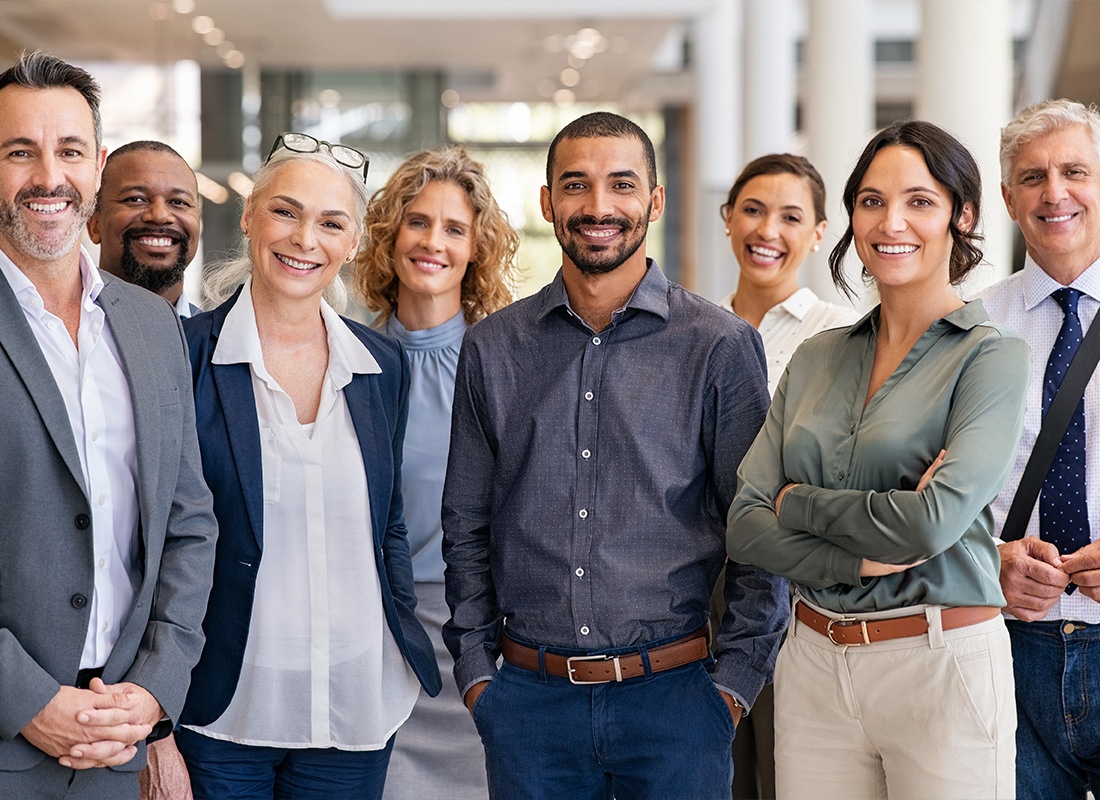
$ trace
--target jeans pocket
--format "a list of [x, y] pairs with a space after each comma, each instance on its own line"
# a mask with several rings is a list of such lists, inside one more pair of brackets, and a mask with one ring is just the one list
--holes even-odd
[[735, 735], [735, 727], [730, 710], [722, 694], [705, 668], [699, 663], [694, 666], [697, 674], [704, 685], [704, 693], [709, 697], [709, 701], [715, 713], [719, 715], [728, 730], [729, 739], [732, 741]]

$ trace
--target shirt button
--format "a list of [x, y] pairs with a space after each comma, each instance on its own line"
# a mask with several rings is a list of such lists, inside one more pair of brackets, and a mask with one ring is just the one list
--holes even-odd
[[843, 480], [845, 476], [845, 473], [841, 471], [838, 471], [835, 475], [836, 480]]
[[598, 336], [596, 336], [592, 338], [592, 343], [597, 346], [599, 346], [602, 342], [601, 338]]
[[98, 504], [102, 506], [104, 505], [106, 500], [105, 495], [101, 494], [100, 494], [97, 499]]
[[98, 562], [98, 565], [101, 569], [105, 567], [105, 560], [104, 558], [100, 558]]
[[105, 620], [102, 624], [101, 629], [104, 633], [105, 632], [107, 631], [109, 627], [109, 623]]
[[99, 432], [97, 431], [93, 431], [91, 435], [92, 442], [93, 441], [98, 441], [99, 436]]
[[582, 626], [580, 629], [580, 633], [583, 635], [588, 635], [590, 631], [588, 626]]
[[594, 396], [592, 392], [591, 391], [587, 391], [584, 396], [587, 401], [589, 401], [593, 400]]
[[856, 429], [855, 425], [852, 425], [850, 429], [850, 434], [853, 435], [854, 435]]
[[582, 568], [577, 568], [575, 571], [576, 576], [579, 577], [583, 577], [584, 575], [584, 569]]
[[589, 458], [591, 454], [589, 450], [588, 449], [584, 449], [581, 454], [583, 458], [587, 459]]
[[579, 517], [582, 519], [586, 519], [588, 515], [588, 511], [585, 509], [581, 509], [579, 512]]
[[46, 326], [51, 331], [55, 329], [56, 327], [55, 323], [52, 321], [47, 321]]

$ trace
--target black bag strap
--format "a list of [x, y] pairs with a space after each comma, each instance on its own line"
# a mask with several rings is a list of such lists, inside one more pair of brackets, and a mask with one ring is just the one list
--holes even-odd
[[1046, 476], [1077, 406], [1100, 358], [1100, 316], [1090, 327], [1077, 351], [1047, 412], [1007, 515], [1001, 536], [1002, 541], [1016, 540], [1023, 537]]

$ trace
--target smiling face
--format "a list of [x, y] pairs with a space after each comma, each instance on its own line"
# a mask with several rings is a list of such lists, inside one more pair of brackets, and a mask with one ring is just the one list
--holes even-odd
[[731, 247], [740, 268], [739, 285], [745, 284], [754, 288], [784, 290], [788, 295], [798, 289], [797, 271], [812, 249], [821, 242], [827, 222], [815, 222], [813, 197], [807, 178], [789, 173], [758, 175], [746, 183], [727, 212], [726, 219]]
[[567, 267], [571, 265], [584, 274], [595, 275], [611, 272], [627, 262], [645, 259], [644, 243], [649, 223], [658, 220], [663, 211], [664, 199], [663, 187], [650, 188], [642, 144], [638, 139], [621, 137], [563, 139], [558, 145], [552, 166], [553, 186], [542, 188], [541, 203], [544, 219], [553, 223], [556, 236], [563, 250]]
[[268, 181], [249, 198], [241, 222], [241, 229], [249, 239], [249, 247], [254, 267], [252, 291], [254, 303], [278, 306], [288, 302], [318, 302], [323, 291], [339, 272], [341, 266], [357, 252], [361, 224], [356, 211], [355, 195], [346, 178], [325, 164], [307, 159], [291, 158], [279, 164]]
[[[953, 198], [950, 192], [930, 174], [921, 152], [909, 147], [894, 144], [883, 149], [874, 157], [857, 191], [852, 216], [852, 226], [856, 250], [863, 264], [878, 284], [880, 292], [889, 287], [928, 287], [930, 292], [949, 286], [949, 265], [953, 242], [949, 227], [951, 221]], [[973, 220], [972, 207], [966, 205], [959, 221], [961, 230], [969, 230]]]
[[1045, 270], [1067, 284], [1100, 257], [1100, 158], [1087, 128], [1079, 124], [1038, 137], [1021, 146], [1013, 161], [1008, 183], [1002, 185], [1002, 194], [1011, 218], [1019, 224], [1029, 254]]
[[151, 291], [167, 295], [170, 291], [177, 299], [184, 271], [197, 251], [200, 223], [199, 200], [195, 175], [186, 162], [172, 152], [142, 149], [129, 151], [113, 156], [104, 168], [99, 205], [88, 224], [90, 239], [100, 245], [100, 266], [110, 272]]
[[32, 89], [10, 84], [0, 91], [0, 248], [23, 268], [50, 267], [68, 256], [75, 256], [83, 227], [94, 209], [100, 171], [105, 151], [97, 149], [92, 112], [82, 94], [71, 88]]
[[446, 305], [452, 316], [461, 310], [462, 281], [475, 249], [473, 237], [474, 211], [466, 192], [454, 182], [431, 181], [407, 207], [394, 243], [393, 262], [398, 281], [398, 307], [424, 298]]

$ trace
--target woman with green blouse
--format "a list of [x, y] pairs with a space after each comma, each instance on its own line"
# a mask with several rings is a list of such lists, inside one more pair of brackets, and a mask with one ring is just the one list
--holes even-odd
[[970, 153], [949, 133], [927, 122], [907, 121], [880, 131], [867, 145], [846, 185], [843, 198], [851, 223], [829, 258], [834, 282], [850, 294], [842, 263], [852, 243], [881, 302], [858, 323], [811, 337], [798, 349], [781, 380], [764, 427], [740, 466], [738, 495], [729, 512], [727, 536], [729, 556], [791, 578], [797, 589], [791, 627], [776, 669], [776, 767], [779, 798], [994, 798], [1014, 796], [1015, 716], [1010, 646], [999, 610], [1004, 604], [989, 506], [1007, 477], [1021, 429], [1028, 365], [1027, 345], [1015, 334], [990, 322], [980, 302], [963, 303], [954, 288], [979, 262], [980, 172]]

